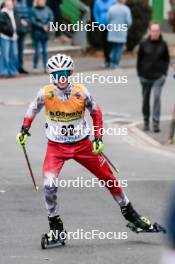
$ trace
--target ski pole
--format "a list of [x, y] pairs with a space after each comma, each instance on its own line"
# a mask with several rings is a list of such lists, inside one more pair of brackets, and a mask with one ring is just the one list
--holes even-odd
[[30, 164], [26, 150], [24, 143], [22, 146], [25, 158], [27, 163], [31, 178], [32, 178], [32, 180], [34, 187], [37, 192], [39, 191], [39, 186], [37, 186], [35, 180], [33, 172]]
[[107, 156], [103, 153], [102, 154], [103, 156], [114, 170], [118, 175], [119, 171], [113, 164]]

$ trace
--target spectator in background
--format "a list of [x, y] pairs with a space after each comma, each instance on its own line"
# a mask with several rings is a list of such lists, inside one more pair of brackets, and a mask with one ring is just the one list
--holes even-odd
[[31, 17], [32, 9], [33, 5], [33, 1], [35, 0], [26, 0], [27, 5], [28, 7], [29, 13], [29, 17]]
[[26, 5], [27, 3], [28, 8], [32, 8], [33, 6], [33, 0], [26, 0]]
[[53, 14], [50, 8], [46, 6], [46, 1], [44, 0], [35, 0], [34, 2], [34, 6], [32, 10], [32, 21], [31, 19], [32, 26], [32, 36], [34, 43], [34, 54], [33, 65], [34, 71], [37, 70], [39, 55], [40, 45], [42, 49], [42, 56], [43, 62], [44, 72], [46, 72], [47, 54], [48, 43], [49, 35], [49, 23], [54, 21], [53, 20]]
[[18, 0], [16, 1], [15, 10], [17, 14], [20, 19], [21, 25], [20, 29], [18, 32], [18, 62], [19, 64], [18, 69], [19, 73], [23, 74], [27, 74], [28, 73], [23, 67], [23, 59], [24, 43], [26, 35], [29, 32], [30, 28], [30, 24], [29, 9], [27, 5], [26, 0]]
[[[104, 24], [105, 26], [108, 24], [107, 17], [108, 11], [111, 6], [116, 3], [116, 0], [96, 0], [94, 5], [93, 12], [95, 21], [99, 23], [100, 24]], [[108, 42], [107, 37], [108, 32], [106, 28], [105, 31], [101, 31], [102, 37], [102, 44], [104, 56], [105, 61], [104, 63], [104, 67], [106, 68], [110, 67], [110, 46]]]
[[11, 37], [13, 36], [13, 29], [10, 18], [9, 17], [6, 12], [1, 12], [2, 7], [3, 9], [3, 3], [0, 7], [0, 33], [3, 33], [8, 36]]
[[107, 20], [108, 24], [112, 24], [114, 29], [115, 25], [117, 26], [117, 30], [113, 29], [115, 30], [108, 31], [108, 34], [107, 39], [109, 43], [110, 41], [111, 47], [111, 63], [110, 67], [114, 69], [118, 67], [120, 62], [123, 48], [124, 45], [127, 41], [127, 34], [128, 30], [132, 23], [132, 17], [130, 9], [125, 5], [125, 0], [118, 0], [115, 5], [112, 5], [109, 10], [107, 17]]
[[166, 77], [168, 70], [170, 61], [170, 57], [168, 48], [167, 44], [163, 39], [161, 34], [160, 25], [156, 23], [152, 23], [149, 28], [149, 36], [140, 44], [137, 61], [137, 70], [140, 81], [142, 86], [142, 90], [143, 100], [142, 109], [144, 121], [144, 125], [143, 130], [148, 132], [150, 129], [149, 121], [150, 117], [150, 99], [151, 89], [154, 93], [153, 116], [153, 131], [156, 133], [160, 132], [159, 124], [160, 122], [160, 118], [161, 102], [160, 100], [162, 88], [165, 82]]
[[1, 51], [0, 60], [0, 76], [5, 78], [10, 77], [14, 77], [18, 75], [18, 63], [17, 42], [17, 29], [19, 26], [19, 21], [17, 17], [14, 12], [14, 6], [12, 1], [10, 0], [6, 0], [8, 1], [5, 1], [1, 10], [1, 12], [6, 14], [5, 20], [6, 19], [5, 23], [9, 23], [9, 31], [12, 31], [12, 35], [11, 37], [6, 34], [2, 33], [0, 35], [0, 53]]

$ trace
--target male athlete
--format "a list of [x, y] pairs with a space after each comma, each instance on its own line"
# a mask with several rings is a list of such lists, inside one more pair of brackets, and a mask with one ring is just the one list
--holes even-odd
[[[63, 223], [60, 217], [60, 213], [57, 204], [57, 187], [50, 182], [55, 182], [66, 160], [73, 159], [86, 168], [100, 180], [105, 181], [106, 185], [114, 199], [119, 204], [122, 213], [126, 220], [132, 223], [137, 227], [147, 231], [151, 227], [148, 220], [142, 217], [136, 212], [123, 190], [119, 185], [108, 164], [102, 154], [104, 147], [100, 130], [102, 127], [102, 113], [99, 107], [85, 87], [81, 84], [75, 84], [71, 83], [70, 78], [74, 69], [74, 64], [72, 58], [64, 54], [58, 54], [49, 58], [47, 65], [48, 72], [51, 76], [53, 83], [46, 86], [39, 91], [36, 97], [29, 107], [25, 116], [20, 133], [17, 136], [18, 144], [24, 145], [29, 135], [29, 130], [34, 119], [37, 113], [45, 106], [45, 113], [46, 121], [45, 125], [46, 135], [48, 139], [48, 145], [43, 167], [43, 177], [44, 181], [43, 186], [46, 206], [48, 214], [49, 225], [51, 231], [56, 230], [60, 232], [63, 230]], [[94, 131], [94, 140], [91, 142], [87, 123], [85, 119], [85, 113], [86, 107], [89, 111], [93, 121]]]

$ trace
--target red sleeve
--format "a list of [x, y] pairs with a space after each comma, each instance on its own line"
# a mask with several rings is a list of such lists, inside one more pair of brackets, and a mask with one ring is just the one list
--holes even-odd
[[99, 106], [97, 105], [96, 109], [91, 112], [90, 114], [93, 121], [93, 125], [94, 137], [97, 138], [102, 137], [103, 120], [102, 116], [102, 112]]
[[32, 117], [25, 117], [23, 121], [23, 126], [27, 127], [29, 129], [31, 126], [33, 120]]
[[44, 89], [40, 89], [36, 97], [35, 98], [30, 104], [25, 115], [23, 122], [23, 126], [25, 126], [29, 129], [30, 128], [33, 121], [35, 117], [40, 111], [44, 105], [45, 104], [45, 100]]

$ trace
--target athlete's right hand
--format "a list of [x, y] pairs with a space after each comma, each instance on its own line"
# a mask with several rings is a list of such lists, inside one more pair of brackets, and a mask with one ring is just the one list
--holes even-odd
[[24, 145], [27, 139], [30, 135], [29, 130], [26, 126], [22, 126], [20, 133], [17, 134], [16, 138], [19, 145]]

